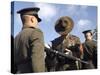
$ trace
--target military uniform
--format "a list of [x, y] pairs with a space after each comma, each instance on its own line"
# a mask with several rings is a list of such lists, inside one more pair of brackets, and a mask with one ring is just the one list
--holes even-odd
[[[92, 69], [97, 68], [97, 45], [96, 41], [92, 40], [86, 40], [83, 44], [83, 60], [88, 62], [90, 64], [83, 64], [82, 68], [85, 69]], [[87, 30], [82, 33], [86, 34], [88, 32], [92, 32], [89, 30]]]
[[14, 43], [15, 57], [15, 63], [17, 64], [18, 70], [18, 71], [26, 73], [24, 72], [44, 72], [45, 70], [45, 66], [44, 66], [45, 64], [43, 56], [44, 58], [44, 47], [43, 36], [42, 32], [38, 29], [33, 28], [29, 27], [25, 28], [23, 28], [23, 29], [16, 37]]
[[[23, 25], [23, 27], [21, 31], [15, 38], [14, 43], [14, 61], [17, 66], [17, 73], [25, 73], [40, 72], [45, 72], [45, 67], [44, 52], [44, 43], [43, 34], [41, 30], [30, 26], [28, 25]], [[20, 12], [22, 16], [25, 12], [25, 14], [27, 13], [29, 15], [32, 15], [32, 12], [34, 17], [34, 12], [33, 11], [37, 11], [40, 9], [38, 8], [26, 8], [28, 9], [23, 9], [18, 12], [19, 14]], [[38, 19], [38, 22], [40, 22], [40, 19], [38, 17], [38, 16], [35, 17]], [[32, 11], [31, 14], [30, 13], [30, 11]], [[38, 15], [36, 14], [35, 12], [35, 15]], [[29, 14], [28, 12], [29, 10]]]
[[97, 59], [96, 61], [97, 57], [97, 48], [95, 42], [96, 41], [91, 40], [93, 41], [85, 41], [85, 43], [83, 43], [83, 49], [84, 53], [83, 60], [87, 61], [89, 64], [83, 64], [83, 69], [93, 69], [97, 67], [96, 63], [97, 65]]
[[[80, 47], [80, 42], [79, 38], [73, 35], [68, 35], [67, 38], [61, 37], [59, 37], [52, 41], [52, 47], [53, 49], [63, 53], [64, 53], [68, 52], [64, 49], [67, 49], [71, 51], [73, 56], [80, 58], [80, 52], [79, 45]], [[75, 63], [76, 61], [71, 59], [67, 59], [64, 57], [58, 55], [57, 58], [57, 62], [56, 69], [57, 71], [62, 70], [60, 71], [69, 70], [73, 70], [77, 69], [77, 64]]]
[[[79, 38], [73, 35], [72, 35], [68, 33], [72, 30], [73, 26], [73, 21], [70, 17], [66, 16], [63, 17], [59, 18], [61, 19], [58, 19], [55, 25], [55, 28], [56, 32], [60, 34], [61, 36], [57, 38], [52, 41], [52, 49], [55, 50], [59, 51], [60, 52], [68, 54], [69, 51], [69, 54], [74, 56], [80, 58], [80, 52], [79, 45], [80, 47], [80, 42]], [[57, 55], [56, 55], [52, 53], [48, 52], [47, 54], [46, 63], [48, 68], [50, 68], [47, 70], [52, 71], [56, 71], [54, 70], [59, 71], [70, 70], [74, 70], [78, 68], [80, 66], [78, 65], [77, 67], [78, 62], [77, 64], [74, 62], [77, 62], [71, 59], [67, 59], [64, 57]], [[49, 61], [52, 60], [52, 62]]]

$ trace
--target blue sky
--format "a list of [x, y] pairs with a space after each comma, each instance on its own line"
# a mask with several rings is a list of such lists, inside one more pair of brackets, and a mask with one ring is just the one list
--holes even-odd
[[68, 16], [72, 18], [74, 22], [74, 27], [72, 31], [71, 30], [71, 34], [78, 36], [80, 38], [81, 42], [84, 42], [84, 34], [83, 36], [82, 31], [90, 29], [96, 29], [97, 25], [97, 7], [95, 6], [78, 5], [62, 4], [58, 4], [44, 3], [24, 2], [20, 2], [16, 1], [18, 2], [14, 2], [14, 10], [11, 11], [14, 13], [14, 32], [12, 32], [12, 33], [14, 37], [21, 31], [22, 25], [20, 17], [20, 15], [16, 13], [19, 10], [24, 8], [33, 7], [40, 7], [39, 15], [42, 20], [43, 21], [39, 23], [39, 26], [42, 31], [43, 31], [44, 35], [44, 39], [45, 43], [51, 43], [49, 42], [59, 36], [59, 34], [57, 32], [56, 33], [54, 28], [56, 20], [62, 16]]

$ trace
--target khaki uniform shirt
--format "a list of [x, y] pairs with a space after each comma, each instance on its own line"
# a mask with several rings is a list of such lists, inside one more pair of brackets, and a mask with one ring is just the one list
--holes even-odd
[[17, 64], [18, 68], [17, 66], [19, 73], [23, 73], [36, 72], [43, 72], [45, 71], [45, 67], [44, 54], [44, 45], [43, 34], [41, 30], [39, 29], [38, 29], [31, 27], [24, 27], [20, 33], [15, 37], [14, 44], [14, 62]]

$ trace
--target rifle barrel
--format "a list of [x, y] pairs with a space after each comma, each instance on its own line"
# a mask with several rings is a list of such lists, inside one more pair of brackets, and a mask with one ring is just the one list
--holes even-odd
[[65, 54], [58, 51], [52, 49], [46, 48], [46, 50], [50, 50], [49, 51], [59, 55], [67, 58], [81, 62], [86, 64], [90, 64], [88, 62], [81, 60], [81, 59], [74, 56]]

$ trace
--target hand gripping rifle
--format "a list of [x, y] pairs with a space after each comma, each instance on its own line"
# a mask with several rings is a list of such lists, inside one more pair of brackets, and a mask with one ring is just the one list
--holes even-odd
[[82, 62], [80, 63], [90, 64], [88, 62], [81, 60], [81, 59], [74, 56], [73, 55], [65, 54], [56, 50], [53, 50], [50, 46], [50, 48], [45, 47], [47, 48], [44, 50], [49, 51], [57, 55], [63, 56], [63, 57], [77, 61]]

